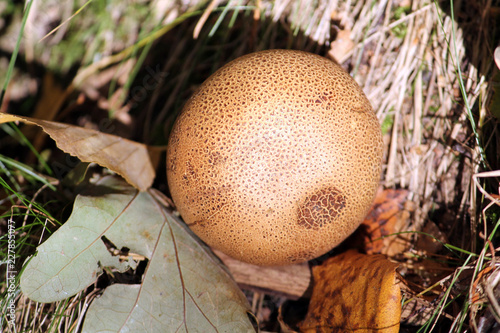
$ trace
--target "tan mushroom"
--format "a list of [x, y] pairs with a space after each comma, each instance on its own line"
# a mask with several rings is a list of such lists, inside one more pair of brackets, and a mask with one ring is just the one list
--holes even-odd
[[320, 56], [300, 51], [280, 50], [268, 50], [243, 56], [225, 65], [205, 81], [187, 103], [177, 120], [171, 133], [167, 155], [167, 175], [172, 198], [183, 219], [198, 236], [209, 245], [235, 258], [249, 263], [265, 265], [279, 265], [303, 262], [321, 255], [338, 245], [358, 227], [371, 205], [378, 185], [381, 169], [382, 143], [380, 125], [367, 98], [353, 79], [337, 64]]

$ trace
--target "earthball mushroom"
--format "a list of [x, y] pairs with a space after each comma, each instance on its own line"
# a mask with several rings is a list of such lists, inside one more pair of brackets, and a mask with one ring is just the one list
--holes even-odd
[[328, 252], [351, 234], [361, 223], [372, 203], [380, 179], [382, 151], [381, 129], [377, 117], [364, 93], [353, 79], [337, 64], [325, 58], [307, 52], [288, 50], [267, 50], [246, 55], [229, 62], [208, 78], [187, 102], [172, 128], [167, 151], [167, 174], [170, 193], [178, 211], [191, 230], [210, 246], [232, 257], [252, 264], [269, 265], [280, 265], [304, 262]]

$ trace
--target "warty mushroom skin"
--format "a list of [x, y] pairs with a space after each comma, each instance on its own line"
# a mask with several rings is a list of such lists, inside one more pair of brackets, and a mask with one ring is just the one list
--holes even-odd
[[204, 82], [186, 104], [171, 132], [167, 154], [167, 177], [172, 198], [185, 222], [207, 244], [239, 260], [262, 265], [280, 265], [303, 262], [323, 254], [339, 244], [358, 227], [371, 205], [378, 185], [381, 171], [382, 145], [380, 124], [369, 102], [359, 86], [342, 68], [330, 60], [307, 52], [286, 50], [268, 50], [243, 56], [225, 65]]

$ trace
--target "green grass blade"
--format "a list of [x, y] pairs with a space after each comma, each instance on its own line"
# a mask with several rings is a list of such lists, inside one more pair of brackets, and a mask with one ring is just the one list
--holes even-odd
[[26, 8], [24, 12], [23, 18], [20, 29], [15, 48], [14, 48], [9, 64], [6, 76], [6, 78], [1, 91], [0, 92], [0, 105], [2, 105], [4, 96], [12, 75], [14, 67], [20, 47], [21, 42], [25, 27], [30, 11], [33, 1], [28, 1]]

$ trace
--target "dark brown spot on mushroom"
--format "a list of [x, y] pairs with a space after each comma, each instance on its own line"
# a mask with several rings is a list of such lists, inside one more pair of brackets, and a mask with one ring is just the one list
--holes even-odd
[[175, 172], [176, 170], [176, 163], [177, 159], [174, 155], [174, 158], [170, 159], [169, 168], [171, 172]]
[[187, 172], [190, 177], [191, 178], [195, 179], [197, 178], [197, 174], [194, 166], [188, 161], [187, 163], [186, 161], [186, 168]]
[[226, 160], [226, 158], [222, 156], [222, 155], [220, 152], [216, 151], [215, 152], [211, 152], [209, 153], [208, 162], [209, 164], [215, 166], [224, 163]]
[[298, 209], [298, 224], [307, 229], [318, 229], [328, 224], [332, 223], [346, 205], [346, 198], [341, 192], [334, 187], [328, 187], [318, 191], [306, 198], [303, 204]]

